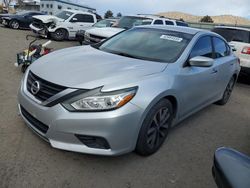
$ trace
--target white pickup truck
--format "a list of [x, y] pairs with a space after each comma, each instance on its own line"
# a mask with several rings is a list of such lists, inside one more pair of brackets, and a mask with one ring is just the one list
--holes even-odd
[[75, 38], [76, 32], [79, 30], [84, 30], [88, 28], [97, 22], [97, 16], [93, 13], [74, 10], [70, 10], [66, 9], [68, 10], [63, 10], [63, 11], [54, 16], [53, 15], [49, 15], [33, 16], [34, 20], [30, 27], [33, 31], [34, 32], [44, 37], [50, 37], [55, 40], [60, 41], [67, 39]]

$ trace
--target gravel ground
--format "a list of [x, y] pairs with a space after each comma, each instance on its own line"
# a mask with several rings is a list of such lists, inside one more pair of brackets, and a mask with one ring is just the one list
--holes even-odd
[[[73, 187], [113, 187], [117, 188], [122, 187], [126, 188], [135, 187], [146, 187], [191, 188], [209, 188], [216, 187], [211, 174], [211, 170], [213, 159], [213, 154], [216, 149], [221, 146], [229, 146], [250, 155], [250, 114], [249, 110], [250, 102], [250, 86], [242, 83], [237, 84], [230, 102], [225, 106], [220, 106], [212, 105], [203, 110], [184, 121], [180, 125], [173, 129], [172, 133], [161, 149], [155, 155], [148, 157], [141, 157], [133, 153], [118, 157], [105, 157], [81, 154], [54, 149], [48, 144], [42, 140], [27, 128], [20, 116], [17, 115], [17, 107], [16, 96], [22, 74], [18, 68], [14, 67], [15, 57], [16, 53], [27, 47], [28, 43], [25, 39], [25, 35], [30, 33], [30, 31], [17, 31], [0, 27], [0, 87], [0, 171], [0, 187]], [[57, 49], [78, 45], [79, 44], [71, 40], [67, 42], [53, 42], [50, 46]]]

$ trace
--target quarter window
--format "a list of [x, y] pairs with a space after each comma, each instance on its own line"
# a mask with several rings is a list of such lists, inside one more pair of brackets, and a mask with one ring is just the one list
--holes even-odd
[[225, 57], [225, 56], [229, 55], [230, 52], [228, 48], [226, 43], [222, 40], [220, 38], [214, 37], [213, 38], [214, 47], [215, 53], [215, 58]]
[[154, 24], [157, 25], [163, 25], [163, 21], [161, 20], [155, 20]]
[[191, 52], [190, 57], [191, 58], [198, 56], [202, 56], [206, 57], [213, 58], [213, 52], [211, 38], [210, 36], [204, 36], [206, 37], [201, 37], [197, 42], [193, 48]]

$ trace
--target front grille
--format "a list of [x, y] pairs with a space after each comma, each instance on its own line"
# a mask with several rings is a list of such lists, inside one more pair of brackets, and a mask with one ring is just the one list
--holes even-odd
[[102, 40], [107, 38], [105, 37], [99, 36], [90, 34], [91, 39], [92, 38]]
[[[27, 80], [27, 90], [37, 99], [42, 102], [45, 101], [51, 97], [68, 88], [66, 88], [66, 87], [52, 83], [41, 78], [36, 75], [30, 71]], [[40, 85], [40, 90], [35, 94], [32, 93], [31, 88], [33, 83], [35, 82], [38, 81]]]
[[43, 29], [45, 28], [45, 24], [40, 20], [38, 19], [34, 19], [34, 22], [33, 20], [32, 25], [36, 27], [36, 28]]
[[95, 35], [90, 34], [89, 40], [91, 41], [89, 42], [96, 43], [100, 42], [104, 39], [106, 39], [106, 37], [103, 37]]
[[49, 127], [35, 118], [21, 106], [20, 108], [21, 110], [22, 115], [28, 120], [30, 124], [43, 133], [46, 134], [49, 128]]

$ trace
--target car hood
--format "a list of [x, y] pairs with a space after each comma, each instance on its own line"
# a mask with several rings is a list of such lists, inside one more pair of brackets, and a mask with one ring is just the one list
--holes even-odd
[[63, 19], [61, 19], [55, 16], [51, 15], [41, 15], [37, 16], [34, 16], [32, 17], [40, 20], [44, 23], [48, 23], [53, 22], [63, 21]]
[[79, 47], [74, 47], [56, 51], [49, 54], [39, 59], [30, 66], [30, 70], [35, 74], [43, 79], [44, 79], [53, 83], [73, 88], [78, 88], [91, 89], [106, 85], [121, 85], [121, 83], [128, 84], [141, 80], [143, 76], [148, 76], [157, 73], [162, 72], [166, 68], [167, 64], [141, 60], [130, 58], [109, 53], [98, 50], [90, 46], [83, 46]]
[[0, 18], [3, 17], [8, 17], [13, 15], [15, 14], [0, 14]]
[[94, 35], [100, 36], [103, 37], [108, 38], [120, 32], [126, 30], [122, 28], [107, 27], [103, 27], [105, 28], [94, 28], [87, 30], [87, 33]]

